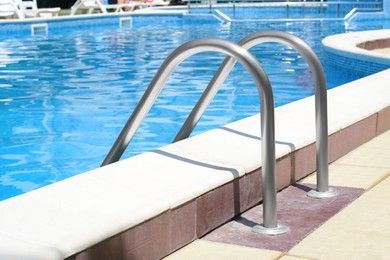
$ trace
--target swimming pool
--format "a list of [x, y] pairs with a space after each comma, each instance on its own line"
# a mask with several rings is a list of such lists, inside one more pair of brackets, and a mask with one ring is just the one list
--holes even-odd
[[[118, 28], [112, 25], [90, 27], [86, 30], [58, 30], [48, 36], [28, 37], [12, 37], [0, 40], [0, 111], [2, 126], [0, 130], [1, 141], [0, 154], [0, 199], [5, 199], [97, 167], [101, 162], [162, 62], [171, 51], [186, 41], [203, 37], [219, 37], [236, 41], [253, 32], [270, 29], [288, 31], [304, 39], [323, 60], [324, 54], [319, 40], [331, 34], [368, 29], [390, 28], [388, 21], [368, 21], [348, 24], [343, 21], [306, 21], [244, 22], [228, 24], [211, 22], [206, 25], [192, 20], [187, 22], [167, 17], [133, 17], [132, 28]], [[183, 63], [173, 75], [123, 157], [127, 157], [158, 147], [171, 141], [222, 60], [222, 55], [206, 53], [194, 56]], [[311, 75], [304, 60], [294, 51], [280, 44], [265, 44], [252, 50], [267, 71], [274, 89], [275, 104], [279, 106], [313, 94], [313, 86]], [[237, 66], [221, 89], [195, 130], [194, 134], [258, 113], [259, 104], [256, 88], [242, 67]], [[365, 76], [347, 72], [328, 66], [324, 60], [329, 88]]]

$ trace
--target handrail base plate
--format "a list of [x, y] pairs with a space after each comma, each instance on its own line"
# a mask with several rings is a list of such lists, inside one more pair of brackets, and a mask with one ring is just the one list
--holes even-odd
[[329, 190], [324, 192], [321, 192], [316, 190], [312, 190], [307, 193], [307, 197], [308, 196], [312, 198], [320, 199], [325, 198], [329, 198], [337, 196], [338, 193], [336, 189], [334, 188], [329, 188]]
[[278, 224], [277, 227], [272, 228], [268, 228], [266, 227], [262, 224], [258, 225], [257, 225], [252, 228], [252, 232], [265, 235], [280, 235], [288, 232], [289, 230], [290, 229], [286, 226]]

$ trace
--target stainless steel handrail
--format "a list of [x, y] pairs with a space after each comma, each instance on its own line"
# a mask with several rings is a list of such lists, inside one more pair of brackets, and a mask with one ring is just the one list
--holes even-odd
[[[238, 44], [248, 49], [265, 42], [276, 42], [288, 45], [298, 51], [308, 64], [313, 74], [314, 83], [316, 88], [315, 95], [316, 140], [317, 184], [317, 190], [313, 190], [308, 193], [309, 196], [319, 198], [336, 196], [336, 192], [333, 188], [329, 188], [328, 175], [328, 136], [327, 103], [327, 94], [326, 77], [320, 61], [316, 55], [308, 45], [302, 40], [296, 36], [286, 32], [278, 31], [261, 31], [250, 35], [242, 39]], [[227, 57], [223, 62], [186, 120], [174, 140], [174, 142], [187, 138], [189, 136], [218, 90], [225, 80], [234, 66], [236, 62], [233, 58]]]
[[[179, 47], [170, 54], [163, 63], [148, 87], [119, 136], [108, 154], [102, 164], [102, 166], [118, 161], [133, 137], [134, 133], [135, 133], [153, 104], [160, 92], [174, 70], [182, 61], [194, 54], [207, 51], [217, 51], [232, 56], [241, 63], [246, 59], [248, 55], [246, 50], [234, 43], [215, 38], [206, 38], [202, 39], [191, 41]], [[272, 88], [264, 71], [260, 66], [261, 73], [264, 78], [265, 76], [268, 82], [261, 85], [266, 85], [259, 90], [263, 91], [263, 88], [269, 89], [270, 93], [269, 96], [272, 96], [272, 106], [273, 104]], [[222, 47], [218, 47], [220, 46], [214, 43], [223, 44]], [[250, 55], [251, 59], [256, 59], [251, 55]], [[260, 103], [264, 104], [268, 102], [267, 101]], [[259, 96], [263, 99], [263, 94]], [[248, 68], [252, 69], [253, 65]], [[261, 108], [261, 112], [265, 109]], [[229, 42], [230, 45], [226, 45]], [[243, 55], [243, 50], [245, 50]]]
[[226, 40], [214, 38], [206, 38], [195, 40], [185, 43], [172, 52], [163, 63], [127, 122], [104, 161], [103, 160], [102, 166], [118, 161], [133, 137], [175, 68], [183, 61], [190, 56], [200, 52], [213, 51], [220, 52], [230, 56], [242, 64], [245, 69], [250, 73], [254, 80], [260, 97], [261, 123], [262, 144], [261, 148], [262, 154], [262, 176], [263, 186], [267, 188], [263, 191], [263, 225], [261, 226], [267, 234], [279, 234], [287, 232], [288, 228], [277, 223], [276, 206], [275, 145], [274, 122], [274, 109], [273, 92], [267, 75], [254, 56], [251, 55], [246, 49], [235, 43]]

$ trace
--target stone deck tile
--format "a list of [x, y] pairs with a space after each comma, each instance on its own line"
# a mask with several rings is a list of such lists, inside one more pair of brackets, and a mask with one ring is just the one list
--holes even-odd
[[224, 260], [228, 259], [243, 260], [251, 260], [255, 259], [260, 260], [268, 260], [279, 259], [283, 255], [281, 252], [247, 247], [240, 246], [236, 245], [220, 243], [203, 240], [196, 240], [184, 248], [163, 259], [168, 260], [180, 260], [184, 259], [189, 260]]
[[390, 202], [390, 176], [364, 194], [354, 202], [307, 237], [290, 251], [291, 254], [320, 259], [389, 259], [390, 253]]

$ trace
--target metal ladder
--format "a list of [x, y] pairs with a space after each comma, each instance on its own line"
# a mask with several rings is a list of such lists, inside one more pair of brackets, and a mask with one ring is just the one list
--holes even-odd
[[167, 57], [158, 71], [138, 104], [103, 162], [102, 166], [118, 161], [122, 155], [172, 73], [179, 64], [189, 57], [197, 53], [214, 51], [228, 55], [220, 67], [183, 125], [173, 142], [187, 138], [237, 61], [250, 73], [256, 84], [260, 99], [262, 150], [263, 223], [254, 227], [253, 231], [258, 233], [274, 235], [288, 232], [288, 227], [278, 224], [276, 211], [276, 177], [275, 173], [276, 163], [275, 152], [274, 105], [273, 92], [267, 75], [254, 56], [249, 53], [247, 49], [267, 41], [284, 43], [296, 49], [305, 59], [313, 72], [316, 86], [315, 99], [316, 106], [317, 166], [317, 190], [309, 193], [309, 196], [320, 198], [334, 196], [336, 192], [328, 187], [327, 104], [325, 75], [322, 66], [314, 52], [301, 40], [295, 36], [281, 31], [265, 31], [252, 34], [242, 40], [237, 44], [226, 40], [215, 38], [206, 38], [190, 41], [180, 46]]
[[[239, 44], [247, 50], [257, 45], [268, 42], [275, 42], [285, 44], [299, 52], [308, 64], [313, 74], [314, 83], [316, 88], [315, 95], [316, 136], [316, 147], [317, 177], [317, 190], [310, 191], [308, 195], [312, 197], [331, 197], [335, 195], [335, 189], [329, 188], [328, 177], [328, 143], [327, 98], [327, 94], [326, 77], [320, 61], [311, 48], [302, 40], [296, 36], [286, 32], [273, 30], [271, 31], [262, 31], [251, 34], [239, 41]], [[234, 66], [236, 62], [233, 58], [227, 57], [220, 66], [212, 79], [176, 136], [173, 142], [179, 141], [183, 139], [188, 138], [191, 133], [220, 87], [226, 79]]]

